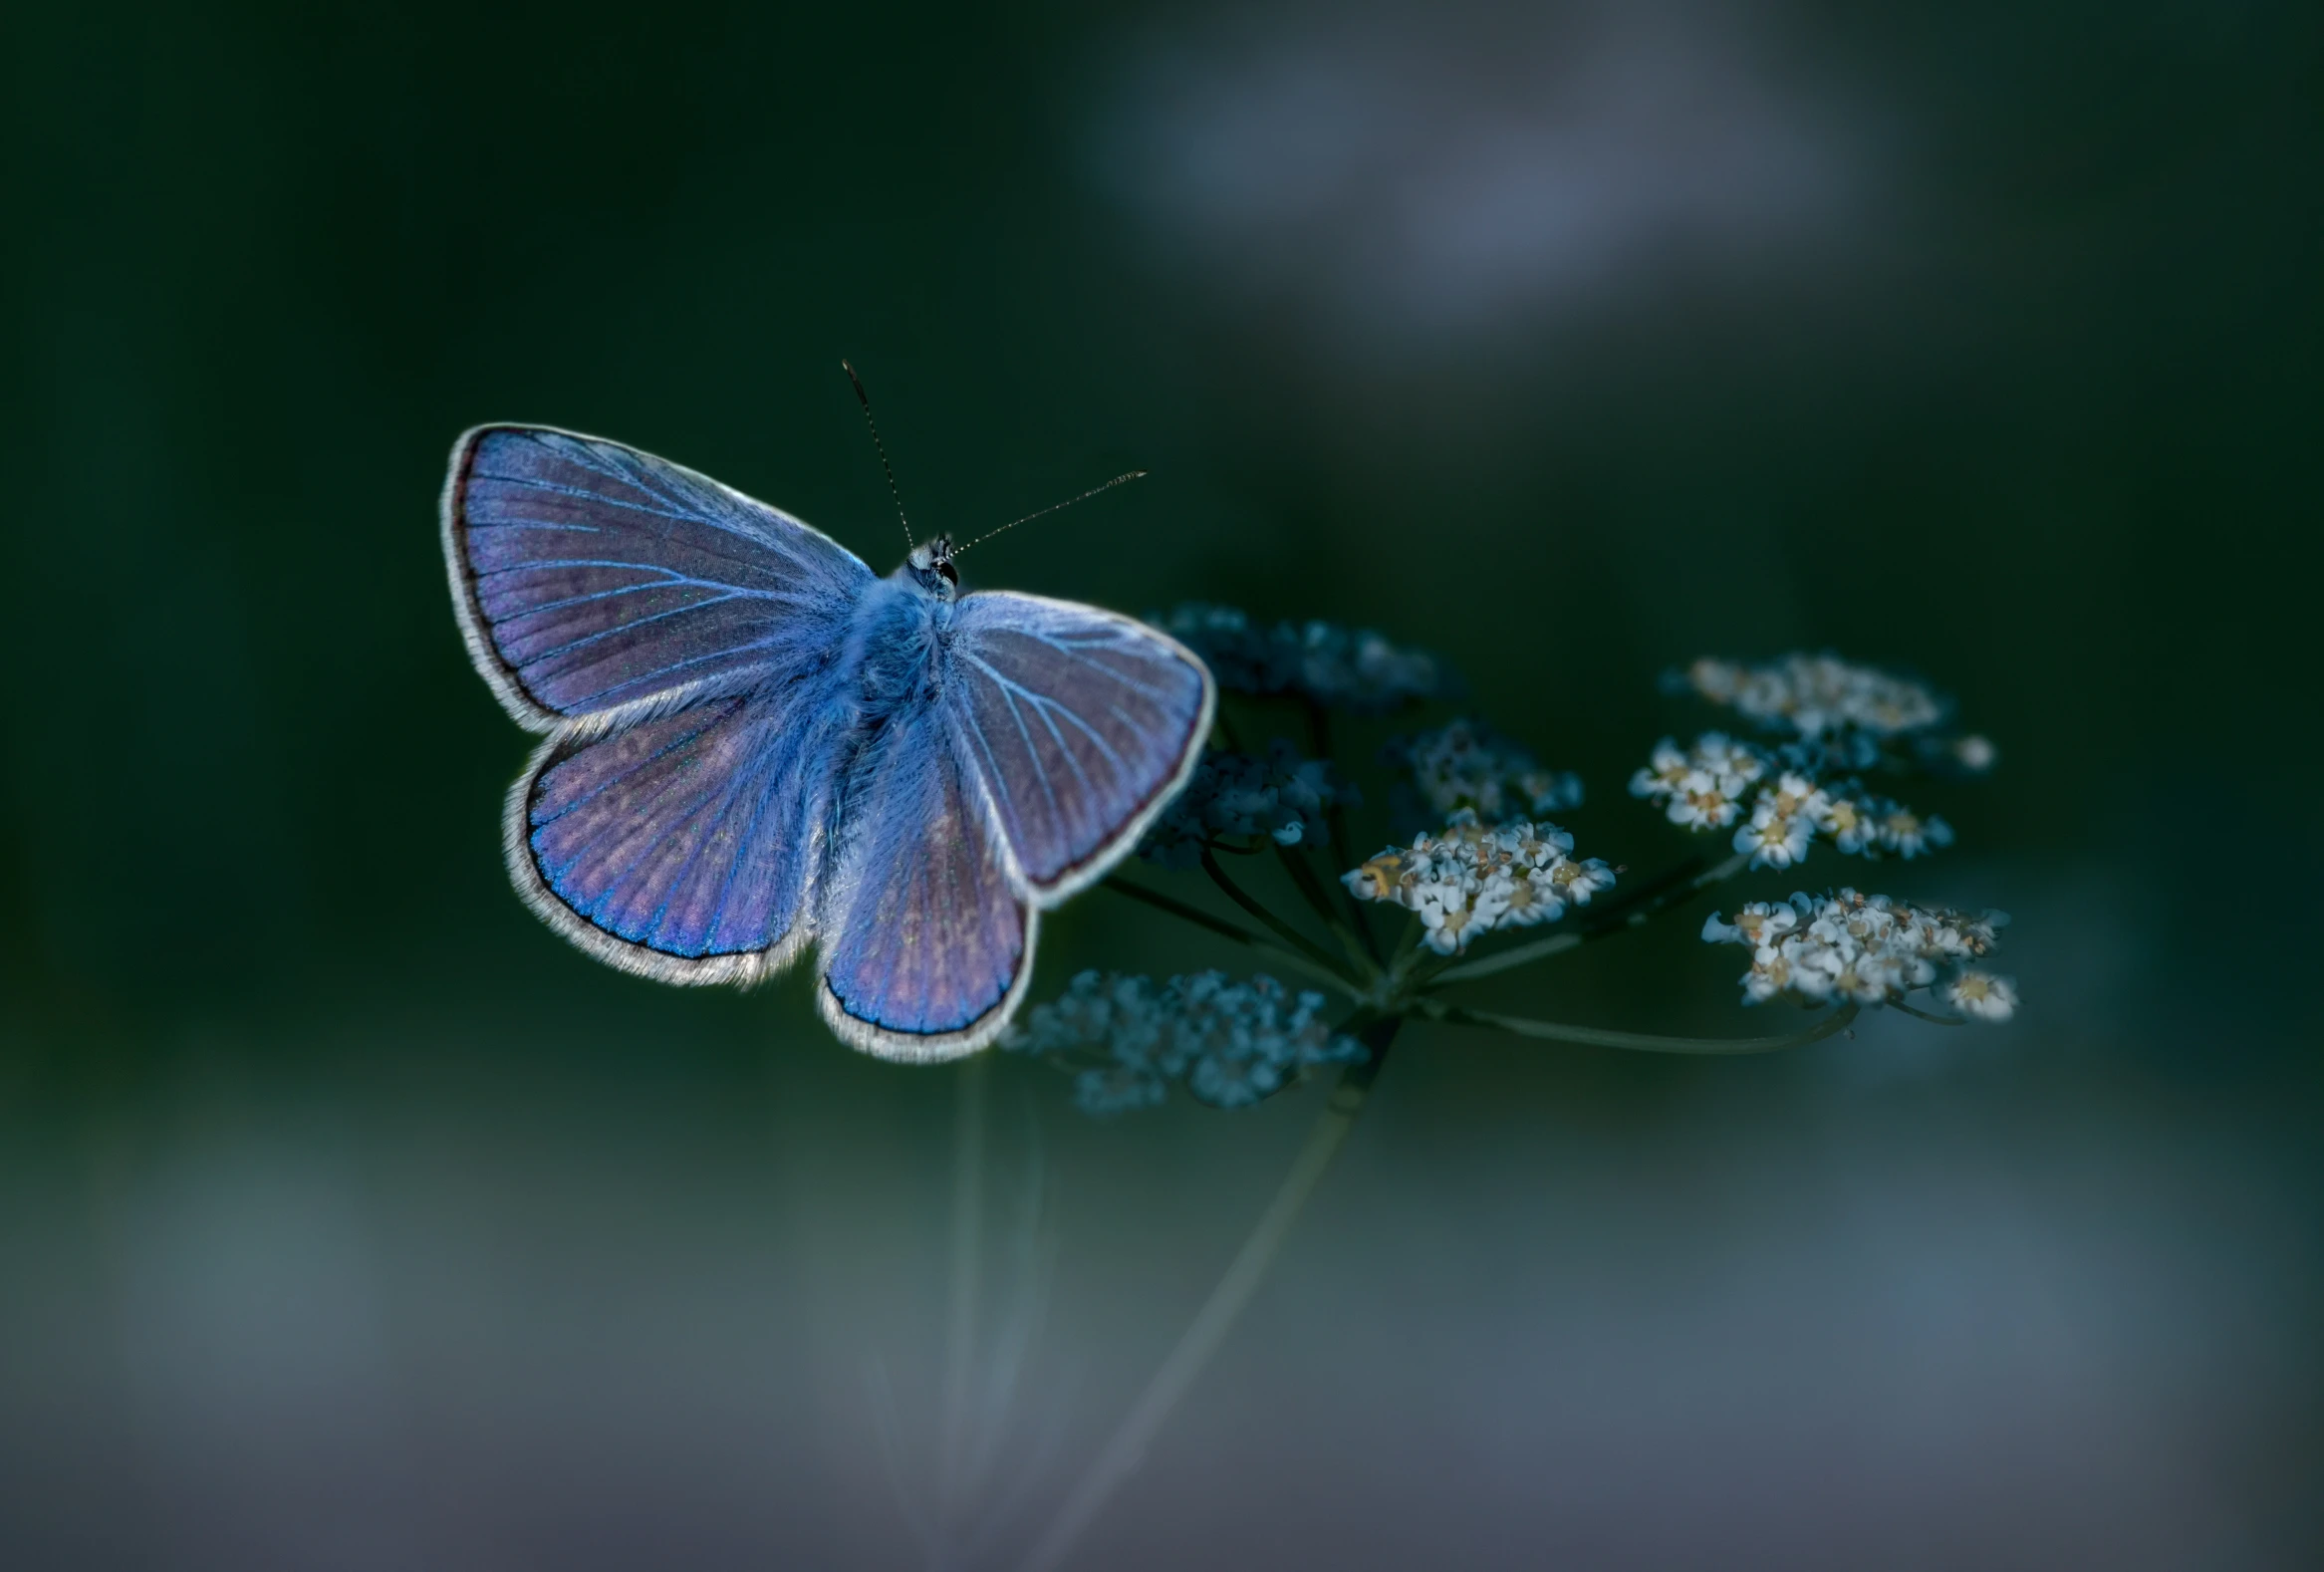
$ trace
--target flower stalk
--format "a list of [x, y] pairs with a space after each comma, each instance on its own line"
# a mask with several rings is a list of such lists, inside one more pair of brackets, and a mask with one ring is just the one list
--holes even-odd
[[[1387, 744], [1392, 815], [1419, 829], [1360, 863], [1349, 852], [1351, 815], [1366, 801], [1333, 753], [1332, 710], [1376, 716], [1457, 696], [1457, 679], [1435, 658], [1327, 624], [1261, 626], [1222, 607], [1185, 607], [1162, 623], [1208, 661], [1224, 689], [1258, 706], [1294, 700], [1314, 758], [1278, 737], [1262, 755], [1240, 751], [1260, 715], [1219, 721], [1215, 748], [1139, 849], [1159, 869], [1198, 869], [1258, 930], [1117, 874], [1107, 888], [1266, 955], [1354, 1006], [1335, 1026], [1324, 993], [1207, 971], [1165, 979], [1085, 971], [1003, 1040], [1074, 1075], [1077, 1102], [1100, 1116], [1159, 1105], [1177, 1087], [1209, 1107], [1243, 1107], [1337, 1070], [1332, 1089], [1283, 1180], [1176, 1344], [1071, 1489], [1025, 1565], [1054, 1569], [1138, 1466], [1151, 1442], [1231, 1330], [1350, 1133], [1406, 1023], [1415, 1020], [1578, 1047], [1664, 1055], [1736, 1056], [1788, 1051], [1847, 1033], [1865, 1009], [1889, 1006], [1936, 1025], [2006, 1021], [2016, 1008], [2015, 983], [1984, 968], [2006, 916], [1919, 906], [1849, 889], [1746, 905], [1702, 923], [1701, 940], [1746, 946], [1743, 1003], [1788, 1002], [1818, 1012], [1793, 1032], [1687, 1038], [1544, 1020], [1480, 1008], [1458, 996], [1466, 984], [1557, 958], [1605, 936], [1642, 929], [1727, 882], [1760, 869], [1790, 870], [1827, 843], [1841, 856], [1912, 861], [1950, 843], [1943, 819], [1910, 810], [1865, 783], [1880, 772], [1960, 778], [1991, 768], [1992, 744], [1950, 729], [1951, 704], [1917, 682], [1825, 655], [1796, 655], [1762, 667], [1700, 660], [1667, 685], [1731, 710], [1769, 735], [1752, 740], [1706, 731], [1686, 748], [1665, 738], [1628, 787], [1682, 830], [1727, 836], [1726, 854], [1693, 853], [1647, 879], [1574, 854], [1576, 838], [1546, 816], [1583, 805], [1581, 777], [1551, 769], [1481, 721], [1463, 717]], [[1227, 874], [1218, 854], [1253, 855], [1270, 846], [1300, 902], [1340, 947], [1338, 956]], [[1496, 948], [1471, 948], [1516, 927], [1556, 929]], [[1406, 917], [1391, 947], [1376, 928], [1381, 914]], [[1925, 991], [1947, 1009], [1910, 1002]]]
[[1744, 1055], [1780, 1051], [1811, 1044], [1847, 1029], [1857, 1017], [1861, 1006], [1847, 1002], [1806, 1030], [1797, 1033], [1738, 1038], [1700, 1038], [1666, 1036], [1561, 1024], [1448, 1005], [1431, 999], [1422, 1006], [1427, 1017], [1451, 1024], [1492, 1029], [1524, 1037], [1639, 1052], [1680, 1055]]
[[1362, 1033], [1368, 1056], [1346, 1068], [1308, 1132], [1287, 1174], [1209, 1295], [1112, 1434], [1092, 1459], [1024, 1563], [1027, 1572], [1054, 1572], [1111, 1498], [1139, 1468], [1150, 1443], [1223, 1342], [1256, 1293], [1266, 1273], [1361, 1114], [1385, 1056], [1403, 1022], [1391, 1017], [1374, 1023]]

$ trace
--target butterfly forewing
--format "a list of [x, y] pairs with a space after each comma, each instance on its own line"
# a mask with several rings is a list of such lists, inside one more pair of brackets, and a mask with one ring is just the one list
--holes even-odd
[[518, 720], [545, 731], [565, 717], [598, 715], [677, 689], [729, 690], [770, 669], [827, 658], [871, 573], [857, 557], [801, 522], [681, 467], [612, 442], [539, 427], [487, 426], [468, 433], [455, 449], [444, 504], [444, 541], [462, 626], [478, 664]]
[[1102, 875], [1185, 781], [1209, 728], [1214, 696], [1207, 668], [1175, 642], [1131, 619], [1089, 607], [1003, 591], [969, 595], [955, 608], [943, 695], [956, 746], [979, 771], [1028, 889], [1044, 901], [1061, 897]]

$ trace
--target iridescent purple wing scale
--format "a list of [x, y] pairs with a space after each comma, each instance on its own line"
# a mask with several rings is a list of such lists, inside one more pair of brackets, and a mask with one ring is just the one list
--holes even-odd
[[601, 736], [578, 730], [548, 742], [510, 793], [506, 844], [513, 879], [529, 903], [567, 938], [614, 964], [675, 982], [749, 982], [781, 966], [807, 936], [801, 913], [822, 848], [837, 717], [822, 683], [804, 682], [770, 692], [707, 698]]
[[958, 749], [980, 774], [1025, 886], [1039, 905], [1051, 905], [1097, 879], [1128, 850], [1190, 775], [1210, 726], [1214, 705], [1213, 679], [1201, 662], [1176, 642], [1132, 619], [1089, 607], [1007, 592], [984, 592], [957, 603], [943, 674], [943, 707]]
[[833, 645], [872, 574], [861, 561], [817, 530], [690, 470], [613, 442], [537, 426], [483, 426], [466, 433], [455, 447], [443, 501], [444, 549], [462, 629], [477, 664], [519, 722], [545, 732], [569, 717], [598, 716], [677, 691], [731, 691]]
[[843, 1040], [882, 1057], [923, 1061], [955, 1057], [985, 1045], [1005, 1024], [1029, 981], [1038, 914], [1012, 886], [1007, 859], [974, 780], [932, 708], [919, 707], [891, 719], [851, 771], [835, 877], [826, 888], [820, 924], [823, 1014]]

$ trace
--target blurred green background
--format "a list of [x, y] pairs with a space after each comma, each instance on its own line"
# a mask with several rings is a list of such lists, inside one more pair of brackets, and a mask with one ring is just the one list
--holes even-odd
[[[1007, 1566], [1186, 1319], [1284, 1169], [1315, 1100], [1088, 1123], [1039, 1066], [894, 1068], [834, 1043], [797, 977], [752, 996], [656, 988], [585, 960], [523, 911], [500, 872], [498, 803], [527, 746], [467, 666], [445, 598], [433, 507], [451, 437], [482, 418], [530, 419], [621, 437], [781, 503], [888, 569], [902, 545], [838, 359], [865, 372], [916, 523], [973, 533], [1137, 464], [1154, 478], [981, 549], [970, 578], [1148, 612], [1189, 597], [1368, 624], [1452, 657], [1487, 715], [1593, 785], [1582, 849], [1644, 870], [1686, 849], [1619, 788], [1656, 736], [1696, 722], [1654, 678], [1691, 655], [1827, 647], [1929, 674], [2003, 751], [1989, 785], [1927, 792], [1961, 844], [1898, 892], [2007, 907], [2024, 1013], [2002, 1031], [1941, 1033], [1894, 1018], [1778, 1062], [1663, 1063], [1416, 1028], [1251, 1314], [1083, 1548], [1081, 1566], [2307, 1567], [2324, 1559], [2316, 954], [2316, 455], [2324, 380], [2324, 24], [2297, 4], [1767, 6], [721, 7], [25, 7], [0, 23], [10, 221], [0, 345], [11, 571], [0, 648], [14, 680], [0, 869], [0, 1561], [14, 1567]], [[1647, 1029], [1740, 1032], [1731, 954], [1692, 943], [1693, 917], [1495, 988], [1510, 1008]], [[985, 1230], [985, 1485], [943, 1484], [957, 1129], [982, 1131]], [[1049, 925], [1037, 997], [1085, 963], [1162, 972], [1233, 959], [1095, 895]]]

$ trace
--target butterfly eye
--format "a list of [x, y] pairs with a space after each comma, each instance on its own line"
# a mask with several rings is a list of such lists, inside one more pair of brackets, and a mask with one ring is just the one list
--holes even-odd
[[949, 559], [938, 559], [934, 565], [935, 571], [947, 584], [956, 588], [958, 581], [956, 572]]

